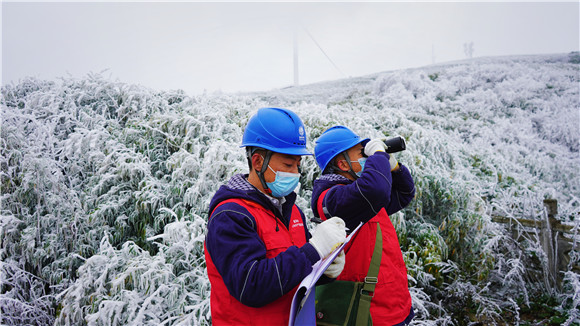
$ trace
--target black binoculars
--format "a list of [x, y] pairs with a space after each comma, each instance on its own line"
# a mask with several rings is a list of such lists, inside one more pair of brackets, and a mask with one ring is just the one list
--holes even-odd
[[406, 149], [405, 139], [399, 136], [397, 137], [396, 137], [384, 140], [384, 144], [387, 146], [386, 151], [388, 153], [394, 153], [402, 151]]

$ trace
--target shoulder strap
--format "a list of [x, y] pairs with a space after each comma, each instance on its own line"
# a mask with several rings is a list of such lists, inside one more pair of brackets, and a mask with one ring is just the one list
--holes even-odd
[[317, 208], [318, 214], [321, 220], [323, 221], [331, 217], [326, 207], [326, 206], [323, 205], [324, 199], [327, 193], [331, 188], [329, 188], [322, 192], [320, 196], [318, 198], [317, 204]]
[[329, 188], [322, 192], [318, 198], [317, 205], [317, 211], [320, 218], [323, 221], [332, 217], [327, 208], [324, 204], [324, 200], [327, 193], [327, 192], [335, 186], [343, 186], [343, 184], [337, 184]]
[[375, 245], [369, 268], [361, 293], [358, 310], [357, 313], [356, 326], [367, 326], [368, 324], [370, 314], [371, 302], [374, 295], [375, 286], [378, 282], [378, 276], [382, 254], [382, 234], [379, 222], [377, 222], [377, 231]]
[[217, 208], [224, 204], [229, 203], [235, 203], [240, 205], [243, 207], [244, 205], [242, 204], [245, 204], [249, 206], [254, 206], [258, 205], [258, 204], [249, 200], [241, 198], [230, 198], [223, 201], [216, 205], [212, 211], [210, 212], [209, 217], [211, 220], [211, 217]]

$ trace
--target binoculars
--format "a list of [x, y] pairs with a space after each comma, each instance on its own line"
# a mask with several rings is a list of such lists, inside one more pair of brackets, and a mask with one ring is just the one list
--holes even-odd
[[406, 146], [405, 141], [402, 137], [398, 136], [399, 137], [396, 137], [384, 140], [384, 144], [386, 145], [386, 152], [389, 153], [394, 153], [402, 151], [406, 149]]

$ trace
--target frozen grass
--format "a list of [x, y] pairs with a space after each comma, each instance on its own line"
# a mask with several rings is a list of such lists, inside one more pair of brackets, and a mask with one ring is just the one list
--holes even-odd
[[[411, 169], [418, 194], [408, 208], [393, 216], [407, 265], [418, 325], [466, 325], [476, 321], [488, 324], [525, 322], [521, 309], [532, 306], [542, 292], [557, 300], [550, 318], [560, 318], [563, 324], [574, 325], [579, 317], [579, 275], [571, 269], [580, 260], [576, 243], [560, 290], [547, 278], [547, 259], [539, 243], [539, 235], [524, 234], [524, 241], [517, 241], [502, 226], [491, 221], [492, 213], [512, 218], [544, 219], [543, 198], [558, 199], [560, 221], [575, 226], [573, 237], [577, 241], [580, 216], [579, 139], [580, 135], [579, 64], [570, 60], [574, 55], [554, 55], [499, 58], [486, 58], [259, 93], [243, 94], [213, 94], [191, 97], [180, 91], [162, 92], [103, 79], [99, 74], [53, 82], [29, 79], [2, 88], [1, 170], [2, 204], [0, 217], [2, 286], [0, 296], [3, 324], [122, 325], [201, 325], [211, 323], [208, 282], [202, 253], [209, 200], [219, 186], [234, 174], [248, 171], [240, 144], [246, 120], [260, 107], [279, 106], [295, 110], [306, 124], [311, 150], [315, 139], [328, 127], [342, 123], [365, 137], [404, 136], [408, 148], [396, 157]], [[312, 180], [319, 174], [313, 158], [305, 158], [298, 204], [312, 218], [309, 203]]]

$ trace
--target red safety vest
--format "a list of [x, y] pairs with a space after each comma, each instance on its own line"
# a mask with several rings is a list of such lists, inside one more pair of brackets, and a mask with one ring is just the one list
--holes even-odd
[[[211, 285], [211, 302], [212, 325], [288, 325], [289, 315], [292, 299], [297, 287], [276, 300], [262, 307], [255, 308], [244, 305], [231, 295], [227, 289], [222, 277], [218, 272], [204, 244], [204, 248], [208, 274]], [[228, 199], [219, 204], [216, 208], [225, 203], [232, 202], [246, 208], [255, 219], [258, 234], [266, 246], [266, 258], [273, 258], [291, 246], [301, 247], [306, 243], [305, 228], [300, 212], [296, 205], [293, 206], [290, 223], [288, 228], [269, 210], [252, 201], [241, 199]], [[275, 229], [278, 224], [278, 233]]]
[[[377, 283], [375, 289], [374, 296], [371, 301], [371, 317], [375, 325], [394, 325], [404, 321], [409, 314], [412, 306], [411, 296], [408, 288], [407, 271], [402, 255], [396, 231], [384, 207], [376, 216], [362, 226], [353, 239], [345, 247], [345, 267], [337, 280], [364, 282], [367, 275], [376, 240], [377, 221], [380, 225], [383, 238], [383, 248]], [[319, 197], [317, 203], [317, 209], [321, 219], [326, 219], [323, 209], [323, 199], [329, 189], [326, 189]]]

